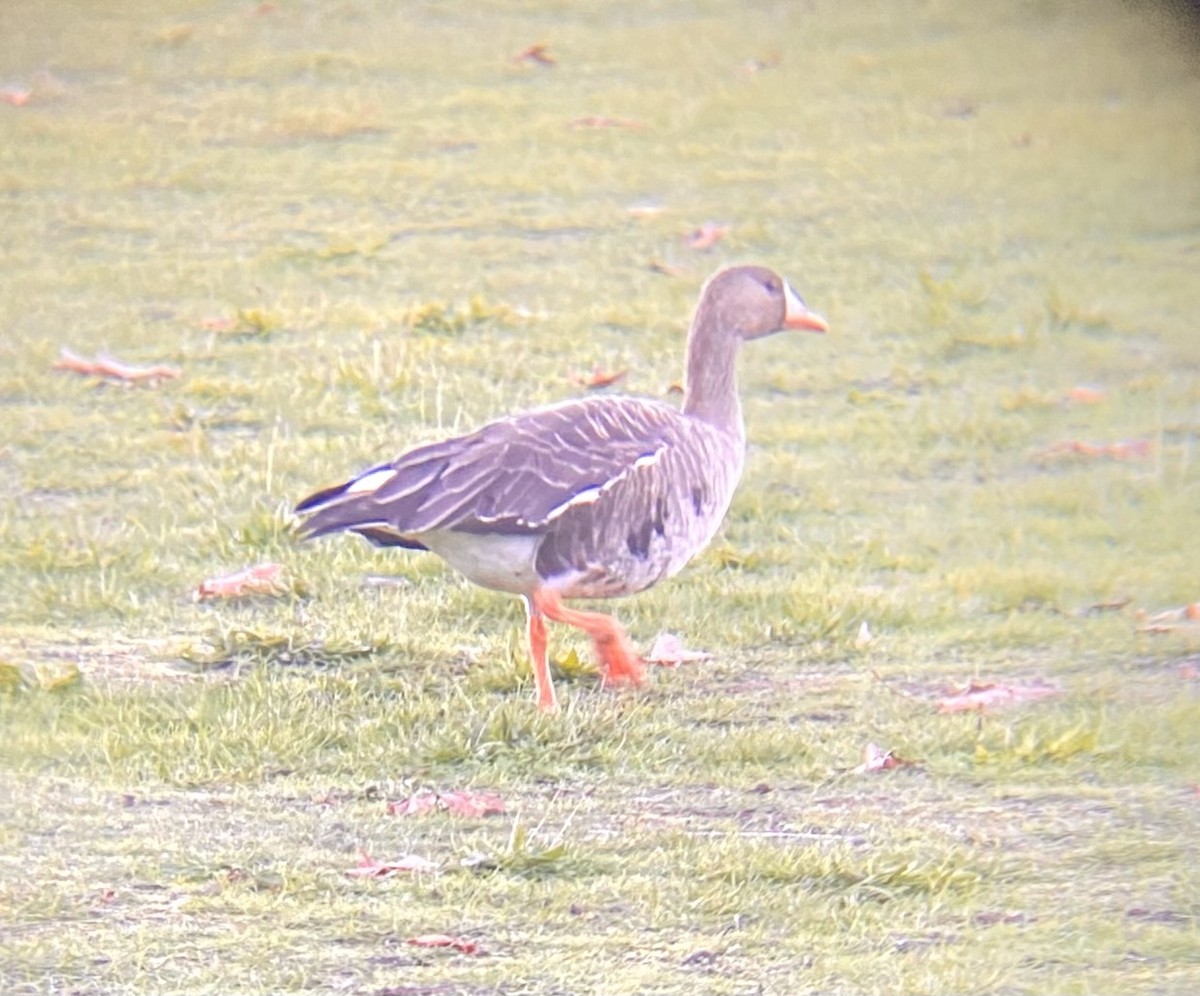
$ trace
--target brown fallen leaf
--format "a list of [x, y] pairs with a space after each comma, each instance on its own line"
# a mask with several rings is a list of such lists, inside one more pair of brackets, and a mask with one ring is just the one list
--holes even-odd
[[436, 864], [418, 856], [410, 854], [404, 855], [394, 861], [382, 862], [363, 852], [357, 865], [347, 871], [346, 874], [359, 877], [380, 878], [389, 878], [401, 872], [433, 872], [439, 870]]
[[1147, 622], [1152, 623], [1187, 621], [1200, 621], [1200, 602], [1193, 602], [1178, 608], [1167, 610], [1148, 617]]
[[283, 568], [281, 564], [270, 563], [247, 567], [232, 573], [207, 579], [200, 583], [195, 593], [196, 600], [215, 598], [237, 598], [255, 595], [279, 595], [285, 591], [281, 576]]
[[475, 817], [504, 814], [507, 810], [503, 799], [498, 793], [458, 790], [449, 792], [427, 791], [417, 793], [405, 799], [387, 803], [387, 814], [400, 816], [421, 815], [437, 810], [443, 810], [460, 816]]
[[527, 65], [536, 65], [547, 68], [555, 66], [557, 61], [548, 51], [548, 43], [534, 43], [513, 57], [514, 62]]
[[110, 357], [99, 356], [94, 360], [87, 360], [65, 347], [61, 347], [59, 359], [53, 364], [53, 369], [133, 383], [143, 382], [152, 383], [167, 379], [176, 379], [182, 376], [182, 372], [178, 369], [160, 365], [145, 367], [137, 367], [129, 365]]
[[864, 773], [888, 770], [912, 765], [916, 762], [895, 755], [893, 751], [884, 749], [873, 743], [869, 742], [864, 751], [864, 762], [853, 770], [857, 773]]
[[679, 637], [673, 634], [664, 632], [659, 634], [655, 639], [649, 651], [643, 659], [648, 663], [669, 667], [678, 667], [680, 664], [711, 660], [713, 655], [706, 652], [687, 649]]
[[20, 107], [26, 104], [32, 95], [32, 89], [21, 85], [12, 84], [0, 88], [0, 103], [5, 103], [15, 107]]
[[1145, 439], [1135, 439], [1112, 443], [1107, 446], [1105, 455], [1112, 459], [1127, 460], [1148, 458], [1152, 454], [1153, 448], [1152, 441]]
[[966, 711], [981, 711], [1013, 705], [1022, 702], [1033, 701], [1060, 694], [1060, 690], [1050, 685], [1041, 684], [1016, 685], [972, 682], [963, 690], [937, 699], [937, 711], [943, 713], [952, 713]]
[[1142, 613], [1137, 614], [1142, 624], [1138, 628], [1138, 632], [1155, 633], [1166, 633], [1184, 630], [1195, 630], [1200, 628], [1200, 602], [1193, 602], [1181, 607], [1160, 612], [1149, 617]]
[[1076, 457], [1091, 459], [1133, 460], [1147, 458], [1152, 452], [1153, 447], [1150, 440], [1142, 439], [1133, 439], [1104, 444], [1098, 444], [1075, 440], [1068, 440], [1057, 443], [1035, 454], [1035, 459], [1043, 461]]
[[687, 246], [696, 251], [705, 251], [711, 248], [728, 235], [731, 230], [730, 226], [722, 225], [711, 222], [707, 222], [687, 236]]
[[1065, 399], [1072, 403], [1092, 405], [1101, 403], [1106, 400], [1104, 392], [1096, 388], [1083, 385], [1076, 385], [1067, 394]]
[[596, 365], [590, 375], [583, 375], [579, 374], [573, 375], [572, 380], [576, 383], [590, 390], [606, 388], [624, 379], [629, 372], [627, 368], [612, 372], [605, 372], [601, 366]]
[[626, 210], [628, 215], [633, 218], [644, 219], [655, 217], [663, 213], [666, 209], [664, 205], [649, 203], [635, 204], [628, 206]]
[[459, 815], [474, 817], [494, 815], [503, 815], [506, 811], [505, 802], [499, 794], [490, 792], [454, 791], [441, 794], [441, 800], [449, 812]]
[[647, 126], [642, 122], [634, 119], [601, 115], [588, 115], [573, 120], [567, 125], [572, 130], [585, 129], [609, 129], [613, 128], [635, 130], [645, 130]]
[[459, 936], [453, 936], [445, 934], [426, 934], [407, 938], [406, 943], [413, 946], [429, 948], [447, 947], [469, 955], [477, 954], [479, 950], [477, 944], [469, 939]]
[[225, 332], [229, 332], [238, 328], [240, 323], [238, 319], [234, 317], [211, 317], [200, 320], [196, 326], [205, 331]]

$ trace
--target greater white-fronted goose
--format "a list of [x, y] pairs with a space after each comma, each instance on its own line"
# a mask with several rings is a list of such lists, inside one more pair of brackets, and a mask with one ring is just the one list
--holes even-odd
[[522, 596], [527, 611], [529, 643], [539, 707], [553, 711], [557, 702], [548, 667], [545, 618], [577, 627], [590, 635], [606, 685], [644, 682], [643, 664], [620, 624], [610, 615], [566, 607], [563, 599], [611, 597], [636, 593], [675, 573], [708, 544], [724, 518], [743, 469], [745, 434], [736, 381], [736, 357], [742, 342], [786, 329], [825, 332], [826, 325], [775, 272], [755, 265], [718, 271], [704, 286], [687, 341], [685, 392], [682, 409], [638, 397], [606, 396], [567, 401], [494, 421], [471, 433], [417, 448], [303, 500], [295, 511], [307, 517], [301, 529], [308, 538], [348, 529], [379, 545], [432, 551], [477, 585]]

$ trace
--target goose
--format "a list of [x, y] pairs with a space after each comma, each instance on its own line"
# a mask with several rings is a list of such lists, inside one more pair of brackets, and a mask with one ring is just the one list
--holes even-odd
[[522, 597], [538, 708], [552, 712], [558, 706], [547, 660], [547, 620], [578, 628], [590, 637], [605, 686], [644, 684], [644, 664], [618, 620], [609, 614], [567, 606], [565, 601], [633, 595], [678, 572], [711, 541], [724, 519], [743, 470], [746, 438], [736, 378], [736, 359], [742, 343], [788, 329], [825, 333], [827, 325], [776, 272], [762, 266], [735, 266], [718, 271], [704, 284], [687, 339], [683, 406], [629, 396], [605, 395], [564, 401], [494, 420], [467, 434], [418, 447], [304, 499], [296, 506], [305, 539], [348, 530], [377, 545], [431, 551], [476, 585]]

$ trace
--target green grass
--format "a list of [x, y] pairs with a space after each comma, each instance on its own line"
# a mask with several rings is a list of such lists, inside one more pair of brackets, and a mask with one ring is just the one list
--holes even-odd
[[[0, 109], [0, 784], [0, 991], [20, 993], [1186, 993], [1200, 989], [1198, 626], [1147, 631], [1151, 616], [1200, 600], [1200, 254], [1200, 140], [1195, 25], [1115, 3], [818, 5], [496, 3], [478, 5], [304, 4], [9, 4], [0, 15], [0, 84], [31, 88], [27, 104]], [[775, 265], [832, 324], [829, 337], [774, 338], [747, 348], [740, 371], [751, 444], [746, 477], [719, 539], [677, 580], [613, 606], [640, 647], [667, 628], [714, 659], [663, 670], [638, 694], [602, 692], [584, 639], [555, 629], [561, 714], [537, 713], [516, 601], [467, 586], [430, 557], [375, 551], [347, 537], [299, 545], [288, 512], [297, 499], [375, 461], [508, 410], [577, 395], [580, 373], [629, 368], [621, 390], [663, 398], [680, 375], [683, 330], [701, 282], [716, 267], [741, 260]], [[51, 370], [60, 348], [182, 368], [182, 379], [128, 389]], [[982, 716], [936, 712], [937, 698], [969, 682], [1052, 682], [1059, 695]], [[487, 818], [389, 816], [386, 803], [423, 789], [498, 791], [509, 811]], [[202, 579], [266, 560], [285, 565], [284, 594], [235, 602], [195, 601]], [[347, 874], [365, 853], [385, 862], [416, 853], [438, 870], [379, 879]], [[856, 772], [871, 741], [915, 764], [874, 775]], [[683, 238], [706, 220], [732, 226], [711, 252], [694, 253]], [[466, 936], [481, 954], [406, 944], [426, 932]], [[518, 65], [510, 57], [540, 40], [559, 61], [552, 70]], [[644, 129], [570, 129], [588, 114], [635, 119]], [[1129, 460], [1072, 447], [1143, 442]]]

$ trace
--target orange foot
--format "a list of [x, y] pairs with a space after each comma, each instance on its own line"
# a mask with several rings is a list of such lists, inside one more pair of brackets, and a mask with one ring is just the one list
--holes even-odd
[[625, 684], [640, 686], [646, 682], [644, 664], [622, 627], [614, 618], [606, 614], [573, 609], [563, 605], [557, 593], [543, 588], [533, 593], [530, 599], [534, 613], [584, 630], [592, 639], [593, 647], [602, 669], [602, 683], [604, 687]]
[[601, 634], [593, 634], [593, 647], [603, 672], [602, 684], [605, 688], [620, 685], [642, 686], [646, 681], [644, 663], [618, 623], [610, 617], [605, 617], [613, 625], [611, 630]]

